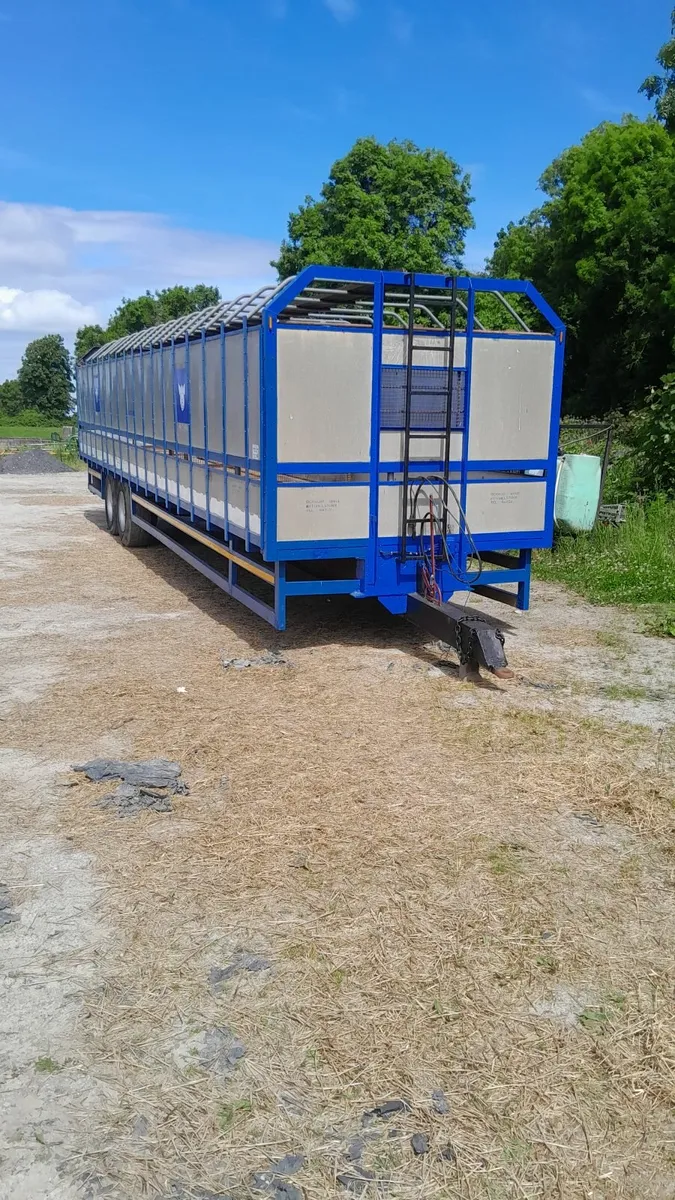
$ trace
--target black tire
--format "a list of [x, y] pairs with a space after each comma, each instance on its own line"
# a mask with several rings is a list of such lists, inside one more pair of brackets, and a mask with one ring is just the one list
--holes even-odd
[[121, 542], [125, 547], [134, 548], [147, 546], [153, 544], [154, 538], [134, 522], [132, 512], [132, 499], [128, 484], [124, 483], [119, 485], [117, 501], [117, 524]]
[[118, 536], [117, 515], [117, 497], [118, 485], [116, 480], [111, 475], [106, 475], [105, 480], [103, 493], [106, 529], [114, 536]]

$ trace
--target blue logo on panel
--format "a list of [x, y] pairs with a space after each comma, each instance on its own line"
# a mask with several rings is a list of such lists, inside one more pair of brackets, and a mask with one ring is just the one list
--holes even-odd
[[175, 419], [177, 423], [190, 424], [190, 408], [189, 385], [186, 367], [176, 367], [174, 370], [174, 397]]
[[98, 368], [94, 368], [93, 377], [93, 386], [94, 408], [96, 413], [101, 413], [101, 397], [100, 376]]

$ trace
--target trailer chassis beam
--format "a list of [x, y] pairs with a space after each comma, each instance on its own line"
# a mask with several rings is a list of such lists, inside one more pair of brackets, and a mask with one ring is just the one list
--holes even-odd
[[480, 666], [500, 678], [510, 678], [513, 674], [508, 665], [504, 650], [504, 635], [498, 627], [476, 614], [467, 612], [465, 608], [451, 602], [435, 603], [415, 592], [407, 596], [407, 617], [426, 632], [450, 645], [458, 654], [460, 665], [460, 678], [480, 678]]

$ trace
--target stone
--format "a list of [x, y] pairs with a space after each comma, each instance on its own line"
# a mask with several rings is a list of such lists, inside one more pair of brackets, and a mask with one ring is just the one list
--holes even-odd
[[425, 1134], [417, 1132], [411, 1137], [411, 1146], [413, 1151], [416, 1156], [420, 1156], [424, 1155], [428, 1152], [429, 1146], [428, 1140]]
[[354, 1174], [342, 1173], [337, 1175], [337, 1179], [341, 1186], [356, 1195], [360, 1195], [365, 1191], [368, 1186], [369, 1182], [375, 1179], [374, 1173], [364, 1168], [358, 1168]]
[[80, 765], [73, 765], [73, 771], [83, 773], [91, 780], [97, 782], [109, 779], [120, 778], [126, 783], [139, 787], [143, 785], [153, 787], [172, 787], [182, 772], [179, 764], [162, 758], [147, 760], [133, 761], [98, 758]]
[[243, 971], [257, 973], [271, 969], [271, 963], [264, 957], [239, 952], [234, 957], [232, 961], [224, 967], [212, 967], [209, 974], [209, 983], [212, 991], [216, 994], [221, 990], [222, 984], [231, 978], [237, 973]]
[[434, 1111], [440, 1115], [447, 1115], [450, 1111], [450, 1106], [442, 1089], [434, 1089], [432, 1092], [432, 1102]]

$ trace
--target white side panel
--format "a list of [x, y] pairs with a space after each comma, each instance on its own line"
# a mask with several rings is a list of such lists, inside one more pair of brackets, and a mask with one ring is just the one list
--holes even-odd
[[545, 520], [546, 482], [470, 483], [467, 488], [467, 521], [472, 534], [495, 533], [508, 533], [526, 531], [540, 531], [544, 529]]
[[473, 460], [542, 459], [547, 458], [551, 411], [555, 342], [551, 339], [535, 340], [516, 337], [475, 338], [473, 344], [470, 411], [469, 458]]
[[279, 541], [322, 541], [342, 539], [364, 539], [368, 538], [369, 516], [369, 486], [359, 486], [279, 487], [277, 496], [278, 510], [277, 524]]
[[323, 330], [311, 330], [280, 328], [278, 332], [278, 458], [280, 462], [329, 462], [368, 461], [370, 452], [370, 441], [372, 378], [372, 334]]
[[245, 452], [244, 423], [244, 382], [243, 359], [243, 332], [226, 335], [225, 341], [226, 409], [226, 433], [228, 454], [244, 457]]
[[[381, 432], [380, 439], [380, 456], [381, 462], [401, 462], [403, 458], [404, 446], [404, 435], [402, 430], [386, 430]], [[410, 443], [410, 454], [411, 460], [427, 461], [441, 458], [443, 454], [443, 437], [415, 438]], [[452, 461], [461, 461], [463, 437], [462, 432], [452, 432], [451, 436], [450, 455]]]
[[260, 459], [260, 328], [252, 328], [248, 333], [247, 359], [248, 375], [248, 448], [249, 458]]

